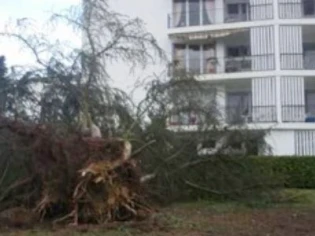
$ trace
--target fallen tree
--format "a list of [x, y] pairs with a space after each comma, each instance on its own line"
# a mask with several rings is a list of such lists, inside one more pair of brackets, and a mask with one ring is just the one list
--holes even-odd
[[[7, 206], [2, 210], [15, 209], [22, 206], [31, 210], [39, 221], [47, 219], [51, 220], [55, 223], [62, 223], [67, 222], [76, 224], [81, 223], [102, 223], [112, 221], [123, 221], [133, 219], [143, 219], [151, 213], [152, 209], [146, 204], [144, 188], [141, 184], [140, 170], [137, 165], [137, 160], [131, 157], [131, 143], [118, 138], [96, 138], [84, 137], [78, 133], [61, 133], [52, 127], [28, 124], [20, 121], [15, 121], [5, 118], [0, 118], [0, 125], [1, 131], [5, 131], [10, 133], [8, 142], [15, 152], [24, 152], [25, 158], [24, 162], [27, 170], [23, 176], [12, 183], [0, 195], [0, 206]], [[12, 169], [11, 171], [19, 171]]]

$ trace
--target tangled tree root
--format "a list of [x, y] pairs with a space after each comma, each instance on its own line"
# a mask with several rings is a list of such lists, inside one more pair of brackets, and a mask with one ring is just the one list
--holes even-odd
[[[121, 139], [84, 138], [77, 134], [57, 134], [53, 128], [30, 125], [2, 118], [0, 122], [0, 128], [10, 132], [11, 137], [10, 143], [16, 147], [15, 152], [19, 153], [27, 150], [27, 167], [28, 171], [22, 180], [18, 180], [10, 186], [5, 194], [0, 195], [0, 204], [7, 202], [7, 206], [15, 207], [24, 206], [29, 208], [37, 215], [37, 219], [42, 220], [50, 219], [55, 223], [101, 223], [113, 221], [123, 221], [146, 218], [152, 211], [145, 201], [144, 192], [140, 179], [140, 172], [135, 159], [131, 158], [131, 144]], [[24, 199], [15, 202], [15, 196], [24, 194], [29, 195]], [[19, 171], [13, 169], [9, 171]]]

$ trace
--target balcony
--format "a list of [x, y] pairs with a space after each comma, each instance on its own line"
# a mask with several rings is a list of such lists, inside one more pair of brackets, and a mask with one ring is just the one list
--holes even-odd
[[315, 123], [315, 113], [307, 110], [307, 106], [303, 105], [285, 105], [283, 106], [282, 107], [282, 118], [283, 122], [300, 122], [311, 123]]
[[284, 53], [280, 55], [281, 65], [281, 69], [284, 70], [315, 70], [315, 51], [309, 51], [311, 52], [299, 53]]
[[226, 109], [226, 122], [233, 125], [249, 123], [263, 123], [276, 122], [277, 118], [277, 113], [276, 106], [247, 106], [243, 107], [235, 106], [227, 106]]
[[285, 122], [305, 122], [306, 120], [306, 118], [305, 105], [282, 105], [282, 121]]
[[274, 58], [274, 54], [268, 54], [264, 55], [247, 56], [239, 57], [227, 57], [221, 58], [213, 57], [205, 59], [196, 59], [198, 58], [190, 59], [185, 59], [183, 58], [174, 60], [172, 67], [173, 75], [177, 75], [181, 73], [188, 73], [196, 75], [209, 74], [231, 73], [248, 72], [261, 71], [265, 71], [274, 70], [275, 66]]
[[293, 1], [289, 2], [286, 0], [280, 0], [279, 3], [279, 15], [280, 19], [294, 19], [311, 18], [315, 18], [315, 1], [313, 0], [309, 0]]
[[315, 121], [315, 77], [307, 77], [303, 78], [293, 77], [285, 77], [287, 78], [282, 78], [283, 82], [281, 87], [282, 91], [281, 90], [282, 96], [282, 122], [297, 122], [314, 123]]
[[168, 28], [176, 28], [183, 27], [200, 26], [216, 24], [229, 23], [233, 23], [251, 21], [255, 21], [273, 19], [273, 5], [272, 0], [260, 0], [258, 4], [250, 4], [249, 1], [243, 1], [239, 2], [235, 1], [225, 0], [222, 8], [216, 8], [210, 1], [207, 3], [202, 4], [197, 1], [191, 4], [189, 0], [187, 1], [180, 1], [176, 4], [174, 4], [174, 11], [168, 15]]
[[286, 70], [315, 70], [315, 45], [314, 41], [315, 35], [315, 27], [312, 25], [288, 25], [284, 26], [280, 26], [280, 38], [281, 42], [280, 49], [280, 53], [281, 69]]
[[201, 120], [202, 120], [197, 114], [196, 112], [192, 111], [181, 111], [179, 112], [171, 114], [168, 124], [172, 126], [180, 126], [193, 125], [197, 125], [201, 124]]
[[[277, 117], [276, 114], [276, 106], [250, 106], [241, 108], [238, 106], [228, 106], [224, 109], [225, 111], [225, 122], [230, 125], [239, 125], [253, 123], [267, 123], [276, 122]], [[171, 115], [168, 124], [171, 126], [183, 126], [196, 125], [200, 125], [206, 122], [202, 116], [193, 111], [183, 111], [181, 112], [175, 113]]]

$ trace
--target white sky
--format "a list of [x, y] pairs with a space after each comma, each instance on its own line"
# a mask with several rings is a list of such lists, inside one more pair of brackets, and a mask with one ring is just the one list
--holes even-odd
[[[162, 47], [165, 48], [167, 44], [166, 26], [167, 12], [165, 8], [165, 3], [171, 1], [167, 0], [110, 0], [111, 4], [116, 11], [123, 13], [132, 17], [139, 17], [145, 21], [147, 29], [155, 36]], [[13, 21], [20, 18], [31, 18], [41, 23], [45, 23], [52, 12], [58, 12], [73, 5], [79, 4], [82, 0], [0, 0], [1, 7], [0, 10], [0, 32], [4, 30], [4, 26], [9, 19]], [[163, 70], [159, 65], [156, 69], [149, 69], [145, 71], [140, 71], [136, 74], [130, 75], [128, 67], [121, 65], [115, 65], [109, 70], [116, 86], [128, 91], [137, 79], [146, 77], [154, 72], [158, 73]], [[34, 59], [31, 54], [28, 54], [20, 48], [16, 41], [5, 39], [0, 37], [0, 55], [5, 55], [9, 66], [14, 65], [27, 64]], [[75, 43], [81, 42], [80, 36], [75, 35], [65, 27], [60, 27], [54, 34], [54, 36], [62, 40], [66, 39]], [[161, 9], [164, 11], [157, 11], [157, 9]]]
[[[80, 2], [80, 0], [0, 0], [1, 7], [0, 10], [0, 31], [3, 32], [5, 23], [6, 24], [10, 21], [14, 21], [21, 18], [30, 18], [35, 20], [40, 23], [46, 22], [51, 13], [60, 11]], [[0, 55], [5, 55], [7, 60], [7, 65], [23, 64], [27, 63], [33, 59], [30, 54], [26, 54], [23, 50], [22, 52], [20, 46], [16, 41], [9, 40], [2, 37], [0, 40]], [[70, 39], [71, 32], [61, 28], [58, 30], [63, 37], [67, 37], [68, 34]]]

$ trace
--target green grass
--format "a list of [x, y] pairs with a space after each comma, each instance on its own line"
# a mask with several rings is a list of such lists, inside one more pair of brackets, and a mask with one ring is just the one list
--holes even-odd
[[311, 189], [287, 189], [283, 191], [284, 196], [288, 198], [286, 199], [290, 202], [298, 204], [303, 204], [315, 206], [315, 190]]
[[210, 212], [217, 213], [224, 213], [229, 212], [240, 211], [244, 210], [248, 208], [245, 204], [239, 202], [233, 201], [217, 202], [213, 201], [199, 200], [201, 201], [183, 203], [177, 204], [172, 207], [177, 208], [179, 208], [187, 211], [191, 210], [202, 209]]
[[[46, 230], [40, 229], [21, 231], [17, 230], [9, 232], [0, 232], [1, 236], [84, 236], [164, 236], [168, 236], [172, 235], [176, 236], [203, 235], [199, 232], [206, 232], [211, 231], [214, 236], [220, 235], [224, 236], [229, 235], [248, 235], [241, 233], [241, 230], [248, 230], [245, 232], [255, 232], [255, 226], [249, 225], [252, 223], [246, 220], [261, 214], [262, 218], [258, 219], [267, 219], [269, 216], [274, 217], [275, 222], [290, 226], [290, 222], [281, 222], [289, 215], [299, 215], [299, 213], [306, 216], [310, 213], [308, 220], [315, 219], [315, 190], [286, 189], [281, 191], [279, 199], [274, 203], [270, 203], [267, 205], [257, 202], [257, 205], [230, 201], [221, 202], [203, 201], [190, 202], [177, 204], [163, 209], [157, 214], [153, 216], [149, 224], [145, 223], [136, 226], [124, 225], [117, 226], [116, 228], [97, 227], [74, 229], [68, 228], [57, 230]], [[232, 229], [236, 232], [227, 232], [226, 229]], [[306, 222], [302, 218], [300, 222]], [[271, 225], [270, 228], [278, 226]], [[306, 227], [301, 224], [299, 227]], [[284, 235], [291, 236], [290, 234], [282, 234]], [[308, 235], [315, 235], [315, 229], [313, 234]]]

